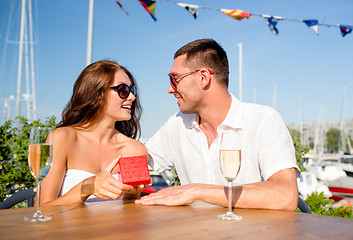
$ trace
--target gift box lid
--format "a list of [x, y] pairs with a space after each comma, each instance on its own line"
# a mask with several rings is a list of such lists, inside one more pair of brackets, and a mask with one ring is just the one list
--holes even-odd
[[142, 156], [123, 157], [119, 159], [120, 177], [122, 183], [134, 186], [137, 185], [149, 184], [151, 183], [151, 179], [148, 167], [147, 157], [144, 155], [140, 155]]

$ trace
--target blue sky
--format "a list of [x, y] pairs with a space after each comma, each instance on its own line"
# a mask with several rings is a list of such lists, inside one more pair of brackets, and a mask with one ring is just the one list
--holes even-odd
[[[243, 43], [243, 100], [249, 102], [253, 101], [256, 88], [256, 103], [273, 106], [274, 84], [276, 88], [276, 107], [287, 124], [299, 123], [299, 95], [302, 99], [302, 114], [304, 122], [319, 121], [320, 107], [324, 98], [324, 120], [338, 120], [342, 115], [343, 90], [346, 86], [346, 106], [343, 118], [353, 118], [353, 71], [353, 32], [342, 38], [339, 28], [320, 26], [318, 36], [303, 23], [291, 21], [280, 21], [277, 25], [279, 32], [277, 36], [271, 33], [264, 19], [256, 16], [240, 21], [230, 18], [219, 11], [200, 9], [196, 21], [185, 9], [172, 3], [164, 2], [157, 2], [155, 12], [158, 21], [154, 22], [137, 0], [119, 0], [131, 17], [127, 17], [114, 0], [95, 0], [93, 44], [93, 61], [110, 58], [116, 60], [131, 71], [137, 80], [143, 108], [142, 127], [142, 137], [146, 139], [152, 136], [167, 119], [178, 110], [175, 98], [167, 93], [168, 83], [167, 75], [172, 65], [174, 52], [184, 44], [199, 38], [213, 38], [220, 43], [227, 52], [230, 64], [230, 91], [238, 97], [238, 41]], [[34, 5], [35, 37], [35, 57], [37, 104], [37, 115], [41, 120], [54, 114], [60, 120], [61, 112], [71, 96], [73, 84], [86, 64], [86, 54], [88, 15], [88, 0], [32, 0]], [[180, 2], [216, 8], [233, 9], [237, 8], [252, 13], [265, 14], [295, 19], [318, 19], [321, 23], [353, 25], [353, 1], [347, 0], [299, 0], [295, 1], [281, 0], [243, 0], [239, 1], [223, 0], [196, 0], [184, 1]], [[18, 45], [5, 43], [6, 36], [14, 42], [19, 39], [19, 13], [17, 9], [21, 1], [16, 0], [14, 6], [15, 11], [11, 14], [11, 5], [9, 0], [0, 0], [0, 112], [0, 123], [3, 122], [4, 99], [16, 94], [17, 83]], [[15, 20], [8, 24], [9, 15]], [[15, 113], [15, 104], [10, 110]]]

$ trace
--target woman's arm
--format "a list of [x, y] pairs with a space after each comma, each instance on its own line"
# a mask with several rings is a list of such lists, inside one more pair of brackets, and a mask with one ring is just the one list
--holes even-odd
[[122, 183], [114, 178], [111, 174], [111, 170], [114, 168], [117, 163], [119, 158], [117, 158], [104, 170], [95, 176], [90, 177], [84, 180], [75, 186], [71, 189], [64, 195], [51, 201], [45, 203], [45, 205], [53, 205], [76, 204], [83, 204], [90, 195], [94, 195], [102, 199], [117, 199], [121, 197], [125, 192], [132, 191], [133, 187]]
[[66, 128], [59, 128], [54, 131], [53, 136], [54, 140], [53, 145], [53, 151], [52, 164], [48, 174], [42, 182], [41, 190], [41, 204], [45, 205], [52, 201], [56, 200], [58, 198], [59, 192], [61, 188], [67, 166], [67, 162], [70, 145], [72, 145], [75, 138], [75, 133]]
[[44, 205], [53, 205], [76, 204], [83, 204], [90, 195], [94, 195], [102, 199], [116, 199], [122, 196], [125, 192], [133, 190], [131, 186], [123, 184], [114, 178], [111, 174], [112, 169], [117, 165], [118, 158], [113, 161], [101, 172], [95, 176], [93, 176], [84, 180], [71, 189], [65, 194], [62, 196], [58, 197], [64, 178], [65, 172], [67, 168], [67, 160], [69, 156], [70, 150], [76, 138], [76, 133], [66, 128], [60, 128], [54, 131], [53, 157], [51, 169], [50, 169], [48, 174], [42, 183], [41, 202]]

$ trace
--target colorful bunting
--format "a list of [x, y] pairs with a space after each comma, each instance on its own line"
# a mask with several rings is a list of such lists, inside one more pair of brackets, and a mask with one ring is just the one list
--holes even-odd
[[225, 9], [221, 9], [221, 13], [222, 12], [227, 15], [235, 19], [240, 21], [244, 19], [245, 18], [250, 18], [251, 16], [251, 14], [247, 12], [237, 9], [231, 10]]
[[116, 2], [119, 6], [126, 14], [128, 16], [129, 16], [128, 12], [127, 12], [120, 2], [116, 0]]
[[314, 19], [311, 19], [307, 20], [303, 20], [304, 23], [315, 32], [316, 32], [317, 36], [319, 34], [318, 31], [318, 20]]
[[[231, 10], [197, 5], [179, 2], [171, 0], [137, 0], [142, 4], [146, 11], [150, 14], [154, 21], [158, 20], [154, 17], [156, 1], [168, 2], [173, 3], [185, 8], [188, 12], [192, 14], [195, 20], [197, 17], [198, 13], [197, 9], [205, 9], [219, 11], [235, 19], [240, 21], [245, 18], [249, 18], [253, 16], [263, 17], [268, 25], [270, 29], [273, 34], [278, 35], [279, 32], [276, 26], [279, 20], [285, 20], [290, 21], [303, 22], [310, 28], [318, 35], [318, 26], [339, 27], [342, 35], [342, 37], [352, 32], [353, 28], [352, 26], [335, 24], [328, 24], [320, 23], [318, 20], [314, 19], [300, 20], [302, 19], [290, 19], [282, 17], [266, 15], [246, 12], [238, 9]], [[127, 11], [122, 6], [118, 0], [116, 2], [124, 12], [128, 15]]]
[[154, 15], [155, 13], [155, 3], [156, 5], [155, 1], [145, 0], [138, 0], [143, 6], [148, 13], [150, 14], [154, 21], [158, 21], [157, 20]]
[[196, 5], [182, 3], [175, 3], [178, 5], [185, 8], [185, 9], [193, 15], [194, 19], [198, 18], [197, 17], [198, 12], [197, 11], [196, 9], [200, 6]]
[[264, 17], [272, 33], [276, 35], [279, 33], [278, 28], [277, 30], [276, 26], [278, 22], [278, 20], [281, 20], [281, 18], [277, 17], [270, 16], [264, 15]]
[[352, 32], [352, 28], [353, 28], [352, 26], [343, 25], [339, 25], [339, 27], [341, 31], [342, 37], [343, 37], [348, 34]]

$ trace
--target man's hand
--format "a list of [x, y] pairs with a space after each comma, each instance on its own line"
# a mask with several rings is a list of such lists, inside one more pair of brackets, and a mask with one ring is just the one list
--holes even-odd
[[[298, 199], [298, 194], [295, 168], [288, 168], [280, 171], [274, 174], [266, 181], [242, 185], [233, 187], [233, 206], [239, 208], [249, 208], [272, 209], [291, 211], [295, 211]], [[191, 204], [195, 201], [203, 201], [212, 204], [227, 207], [228, 203], [227, 197], [228, 195], [226, 187], [217, 185], [196, 183], [175, 187], [170, 187], [144, 197], [136, 201], [134, 203], [145, 205], [160, 205], [175, 206]]]
[[135, 203], [143, 205], [159, 205], [174, 206], [185, 205], [193, 203], [196, 199], [195, 194], [197, 190], [195, 186], [197, 185], [195, 184], [188, 184], [190, 185], [186, 185], [174, 187], [170, 187], [148, 195], [141, 198], [135, 201]]

